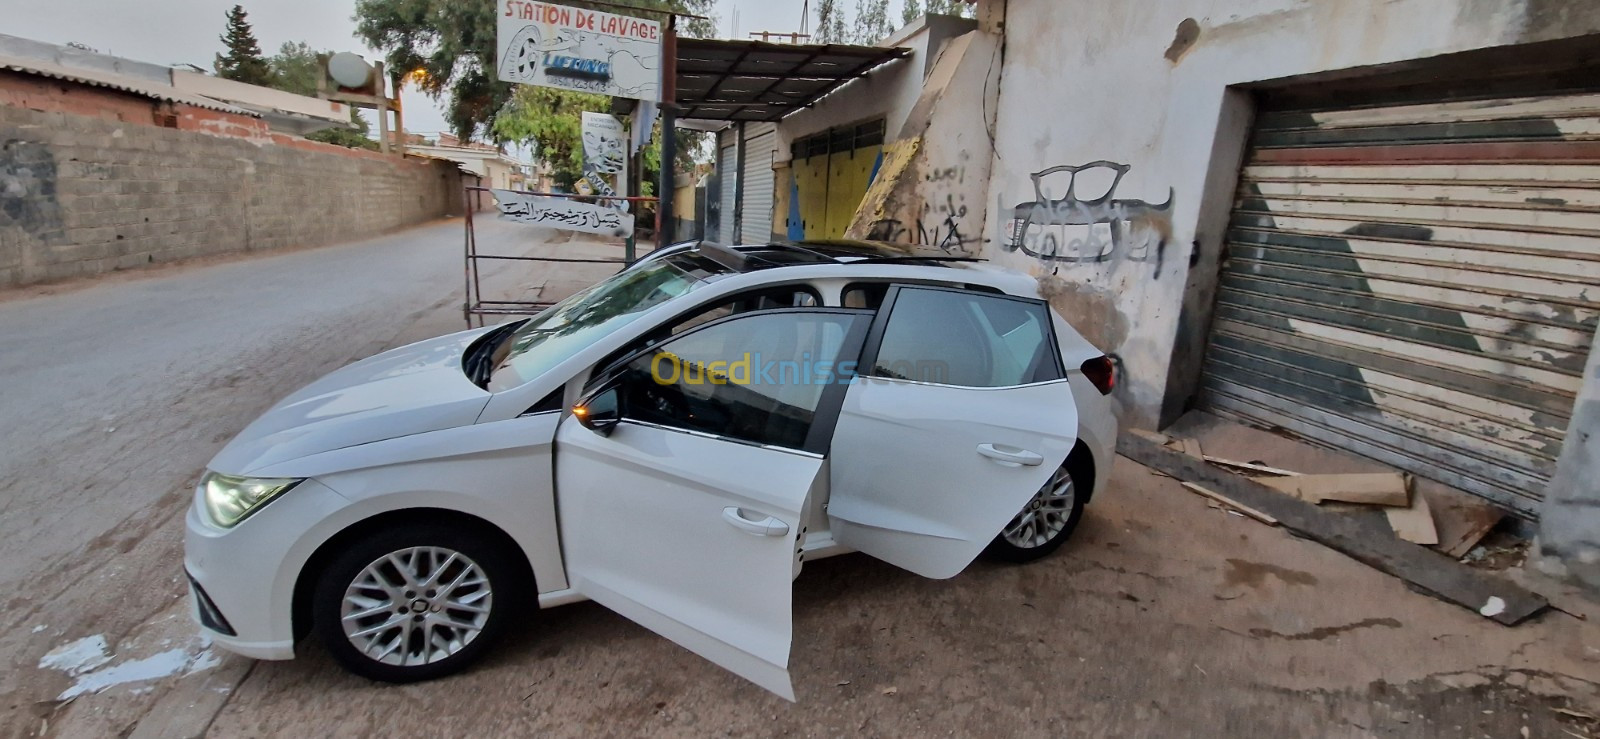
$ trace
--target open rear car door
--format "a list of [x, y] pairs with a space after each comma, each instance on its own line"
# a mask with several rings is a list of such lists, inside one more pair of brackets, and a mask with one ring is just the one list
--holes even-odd
[[830, 525], [836, 542], [929, 578], [949, 578], [961, 572], [1036, 494], [1067, 457], [1077, 439], [1077, 410], [1056, 346], [1049, 309], [1044, 302], [947, 288], [893, 287], [886, 296], [865, 347], [859, 377], [847, 391], [830, 452]]

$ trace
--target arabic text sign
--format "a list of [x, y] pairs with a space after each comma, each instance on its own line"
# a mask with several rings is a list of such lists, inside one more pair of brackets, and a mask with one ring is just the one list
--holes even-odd
[[582, 203], [569, 199], [546, 197], [497, 189], [493, 193], [503, 216], [515, 221], [549, 227], [625, 238], [633, 233], [635, 216], [610, 207]]
[[528, 0], [500, 0], [497, 24], [498, 72], [499, 80], [628, 98], [657, 101], [660, 95], [661, 25], [656, 21]]

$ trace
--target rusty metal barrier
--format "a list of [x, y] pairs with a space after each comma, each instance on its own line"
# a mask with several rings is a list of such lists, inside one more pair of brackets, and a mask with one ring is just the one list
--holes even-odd
[[[463, 314], [469, 328], [486, 325], [483, 317], [493, 315], [533, 315], [553, 305], [553, 301], [527, 301], [487, 300], [483, 298], [479, 262], [483, 260], [496, 261], [524, 261], [558, 263], [587, 263], [628, 265], [636, 261], [636, 236], [631, 232], [624, 242], [624, 256], [623, 260], [517, 256], [502, 254], [483, 254], [478, 251], [474, 222], [475, 206], [481, 203], [483, 193], [493, 197], [491, 188], [467, 185], [463, 188], [465, 233], [464, 253], [465, 293]], [[521, 194], [589, 201], [617, 201], [658, 203], [660, 198], [648, 197], [587, 196], [572, 194], [509, 190]]]

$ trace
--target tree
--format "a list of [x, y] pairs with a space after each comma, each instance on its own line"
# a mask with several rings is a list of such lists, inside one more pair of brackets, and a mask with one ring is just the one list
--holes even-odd
[[358, 148], [376, 151], [380, 150], [380, 143], [370, 137], [370, 125], [360, 114], [356, 108], [352, 107], [350, 113], [350, 120], [357, 128], [331, 128], [313, 132], [306, 135], [306, 139], [352, 148]]
[[[448, 96], [446, 118], [454, 133], [465, 141], [482, 131], [498, 137], [493, 123], [512, 98], [513, 85], [496, 79], [496, 0], [356, 0], [357, 35], [374, 48], [385, 51], [388, 68], [399, 71], [424, 70], [419, 82], [422, 91], [436, 99]], [[671, 10], [708, 16], [718, 0], [635, 0], [632, 4], [644, 8]], [[710, 36], [716, 33], [715, 18], [706, 20], [689, 20], [680, 25], [680, 33], [691, 36]], [[614, 12], [616, 8], [593, 6], [598, 10]], [[572, 2], [575, 6], [590, 7], [584, 2]]]
[[247, 14], [240, 5], [236, 5], [226, 13], [227, 25], [225, 34], [219, 37], [227, 48], [227, 53], [216, 55], [214, 66], [216, 73], [223, 78], [256, 85], [270, 85], [272, 74], [266, 59], [262, 57], [260, 46], [247, 19]]
[[930, 15], [951, 15], [965, 17], [973, 17], [973, 6], [961, 0], [927, 0], [927, 6], [926, 13]]
[[[267, 59], [270, 72], [270, 87], [305, 96], [317, 95], [318, 77], [322, 73], [317, 51], [304, 42], [286, 42], [280, 46], [279, 53]], [[350, 113], [350, 120], [357, 128], [330, 128], [308, 134], [307, 139], [353, 148], [376, 150], [380, 148], [379, 143], [370, 137], [370, 125], [353, 106]]]
[[902, 9], [902, 25], [908, 25], [924, 14], [918, 0], [905, 0]]
[[570, 191], [582, 175], [583, 153], [581, 138], [581, 116], [584, 111], [603, 111], [609, 108], [609, 100], [606, 96], [571, 92], [545, 87], [524, 85], [517, 87], [512, 98], [494, 121], [492, 132], [496, 139], [505, 141], [530, 142], [534, 145], [538, 158], [551, 166], [553, 179], [558, 187]]
[[272, 76], [271, 86], [284, 91], [307, 96], [316, 96], [318, 86], [318, 76], [322, 73], [317, 52], [304, 42], [286, 42], [280, 46], [279, 52], [267, 60]]
[[817, 40], [823, 43], [848, 43], [850, 39], [846, 31], [843, 16], [844, 10], [840, 5], [839, 0], [820, 0], [817, 6], [817, 28], [814, 34]]
[[857, 8], [853, 34], [854, 41], [859, 44], [868, 45], [876, 44], [889, 36], [894, 29], [889, 20], [888, 0], [857, 0]]

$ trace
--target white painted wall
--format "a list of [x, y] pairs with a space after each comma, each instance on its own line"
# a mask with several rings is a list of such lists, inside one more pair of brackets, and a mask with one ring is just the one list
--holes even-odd
[[[1233, 180], [1212, 170], [1236, 168], [1237, 151], [1249, 118], [1223, 108], [1232, 85], [1426, 57], [1450, 52], [1593, 32], [1600, 28], [1600, 16], [1586, 0], [1572, 0], [1570, 12], [1554, 12], [1552, 0], [1184, 0], [1133, 3], [1092, 0], [1008, 0], [1005, 10], [1006, 43], [989, 192], [986, 254], [998, 262], [1048, 277], [1061, 294], [1056, 301], [1093, 342], [1122, 356], [1129, 375], [1122, 394], [1130, 425], [1153, 427], [1161, 407], [1193, 250], [1197, 242], [1206, 258], [1196, 266], [1195, 279], [1214, 282], [1220, 230], [1215, 214], [1202, 221], [1202, 197], [1208, 187], [1231, 189]], [[1160, 261], [1084, 263], [1045, 260], [1006, 250], [1003, 230], [1015, 205], [1035, 199], [1029, 174], [1054, 165], [1081, 164], [1104, 158], [1132, 166], [1116, 191], [1118, 198], [1140, 198], [1157, 204], [1173, 191], [1169, 238]], [[1193, 17], [1201, 29], [1196, 43], [1174, 61], [1165, 57], [1181, 21]], [[1237, 130], [1219, 132], [1220, 119]], [[1203, 221], [1213, 232], [1199, 232]]]

